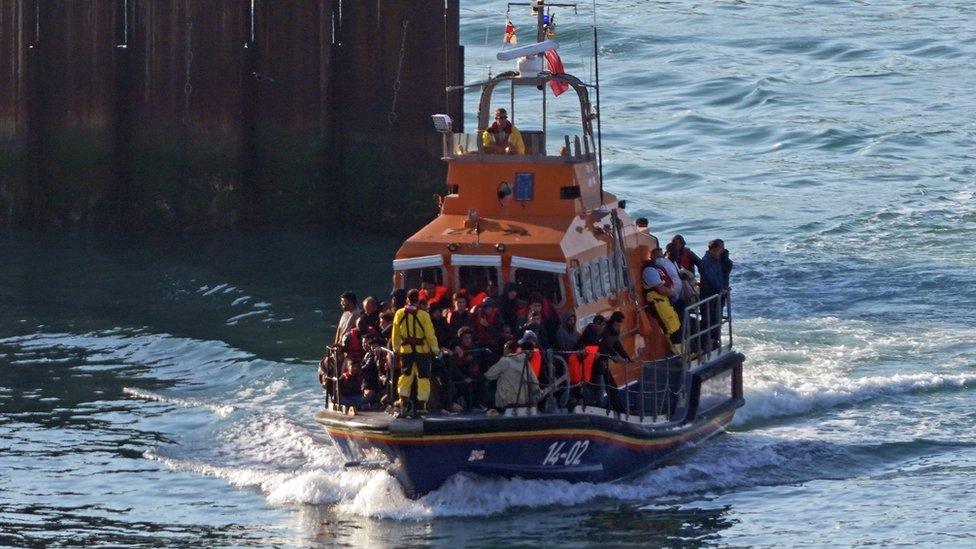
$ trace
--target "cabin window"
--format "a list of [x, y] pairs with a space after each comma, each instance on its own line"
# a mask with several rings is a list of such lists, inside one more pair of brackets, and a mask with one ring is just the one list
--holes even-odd
[[603, 278], [603, 285], [606, 289], [608, 293], [613, 294], [617, 292], [616, 282], [616, 278], [611, 271], [609, 258], [603, 258], [601, 261], [601, 270]]
[[593, 263], [594, 267], [592, 272], [595, 278], [594, 283], [595, 288], [598, 289], [598, 296], [603, 297], [609, 294], [609, 289], [605, 284], [605, 279], [603, 269], [603, 263], [599, 260], [595, 260]]
[[427, 267], [423, 268], [406, 270], [401, 272], [401, 288], [408, 289], [417, 289], [421, 288], [421, 284], [426, 281], [432, 281], [438, 285], [443, 285], [444, 275], [442, 267]]
[[589, 262], [587, 265], [587, 275], [588, 281], [594, 301], [604, 296], [600, 283], [599, 265], [595, 262]]
[[554, 273], [520, 268], [514, 270], [514, 280], [518, 290], [518, 294], [521, 299], [529, 299], [533, 292], [539, 292], [553, 305], [560, 305], [563, 301], [563, 295], [561, 285], [561, 275]]
[[580, 268], [575, 267], [570, 269], [570, 276], [573, 286], [575, 300], [577, 305], [585, 303], [586, 301], [584, 297], [582, 272]]
[[628, 288], [627, 277], [628, 276], [623, 253], [615, 253], [613, 257], [618, 290]]
[[592, 290], [590, 273], [591, 267], [589, 263], [582, 265], [581, 280], [581, 284], [584, 297], [584, 302], [591, 302], [595, 297]]
[[470, 296], [474, 296], [488, 289], [489, 283], [497, 288], [498, 286], [498, 269], [494, 267], [480, 266], [460, 266], [458, 269], [458, 290], [467, 290]]
[[534, 173], [528, 172], [516, 173], [515, 180], [514, 197], [516, 201], [530, 201], [534, 199]]

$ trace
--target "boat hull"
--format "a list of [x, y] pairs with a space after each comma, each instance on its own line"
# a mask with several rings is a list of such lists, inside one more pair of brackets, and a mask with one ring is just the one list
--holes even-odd
[[409, 497], [418, 497], [441, 486], [448, 478], [458, 473], [578, 482], [610, 482], [641, 472], [721, 431], [732, 420], [734, 409], [728, 411], [674, 435], [650, 439], [632, 437], [595, 427], [499, 431], [491, 434], [470, 434], [447, 436], [400, 437], [392, 435], [338, 427], [327, 428], [343, 455], [355, 463], [380, 461], [396, 477]]
[[[316, 415], [351, 466], [368, 465], [383, 467], [396, 477], [409, 497], [418, 497], [441, 486], [447, 479], [458, 473], [578, 482], [610, 482], [640, 473], [724, 430], [744, 401], [735, 389], [741, 376], [741, 360], [705, 374], [710, 377], [729, 377], [720, 384], [730, 389], [723, 399], [711, 401], [708, 410], [700, 411], [693, 405], [684, 421], [662, 425], [636, 422], [612, 413], [572, 413], [511, 417], [458, 416], [434, 417], [418, 420], [389, 419], [385, 414], [365, 414], [351, 418], [334, 412], [322, 411]], [[702, 379], [696, 379], [695, 385], [700, 387]]]

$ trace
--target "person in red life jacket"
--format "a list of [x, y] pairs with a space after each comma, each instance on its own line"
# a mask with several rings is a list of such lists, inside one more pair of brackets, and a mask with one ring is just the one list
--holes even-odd
[[690, 271], [694, 276], [696, 267], [700, 270], [701, 264], [701, 258], [689, 249], [686, 245], [685, 239], [680, 234], [673, 237], [671, 243], [674, 247], [674, 252], [677, 256], [674, 260], [680, 268]]
[[[487, 281], [482, 290], [473, 292], [469, 300], [469, 307], [475, 307], [483, 304], [491, 298], [497, 298], [497, 288], [492, 281]], [[497, 301], [494, 305], [497, 306]]]
[[671, 338], [672, 343], [677, 343], [676, 338], [680, 338], [680, 320], [674, 308], [671, 304], [671, 296], [673, 288], [673, 283], [670, 277], [664, 269], [656, 265], [654, 261], [649, 259], [642, 266], [642, 279], [647, 313], [658, 320], [664, 333]]
[[444, 307], [449, 307], [450, 305], [447, 301], [448, 297], [448, 290], [445, 286], [439, 285], [432, 280], [427, 279], [423, 282], [422, 287], [419, 292], [419, 299], [427, 303], [429, 307], [437, 306]]
[[512, 154], [525, 155], [525, 147], [520, 131], [508, 120], [507, 111], [503, 108], [498, 108], [495, 112], [494, 121], [491, 126], [484, 131], [482, 135], [482, 144], [485, 151], [490, 154]]
[[414, 401], [413, 415], [419, 418], [420, 412], [425, 412], [431, 391], [430, 376], [432, 355], [439, 354], [440, 350], [429, 314], [420, 307], [419, 290], [410, 290], [407, 294], [407, 305], [396, 312], [393, 323], [392, 342], [394, 350], [399, 354], [401, 361], [401, 374], [397, 384], [401, 414], [409, 401]]
[[342, 343], [342, 350], [344, 355], [347, 360], [355, 360], [360, 362], [363, 360], [366, 350], [362, 344], [363, 337], [372, 337], [375, 333], [369, 324], [369, 320], [364, 316], [359, 316], [356, 321], [356, 327], [349, 331], [344, 337]]
[[677, 269], [679, 278], [681, 282], [680, 293], [680, 302], [685, 305], [698, 301], [699, 297], [698, 289], [694, 274], [690, 271], [680, 266], [679, 261], [680, 254], [677, 246], [674, 242], [667, 244], [664, 256], [666, 260], [673, 264]]
[[365, 402], [362, 391], [363, 379], [361, 371], [361, 359], [349, 359], [343, 372], [338, 379], [338, 387], [339, 401], [340, 405], [354, 408], [353, 413], [358, 409], [362, 408]]

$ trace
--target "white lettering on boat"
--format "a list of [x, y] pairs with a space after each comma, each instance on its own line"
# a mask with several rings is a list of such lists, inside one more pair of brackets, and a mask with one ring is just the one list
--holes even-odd
[[555, 442], [550, 445], [547, 455], [541, 464], [545, 466], [549, 465], [554, 466], [561, 464], [568, 466], [572, 466], [579, 465], [583, 454], [587, 451], [590, 443], [587, 439], [582, 441], [576, 441], [571, 444], [567, 442]]

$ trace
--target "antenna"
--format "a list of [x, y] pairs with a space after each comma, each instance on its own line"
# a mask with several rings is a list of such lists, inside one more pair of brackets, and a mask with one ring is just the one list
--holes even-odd
[[597, 121], [597, 148], [600, 188], [601, 206], [604, 202], [603, 162], [602, 153], [602, 131], [601, 126], [602, 112], [600, 100], [599, 70], [597, 29], [594, 25], [593, 30], [594, 58], [595, 79], [596, 99]]

